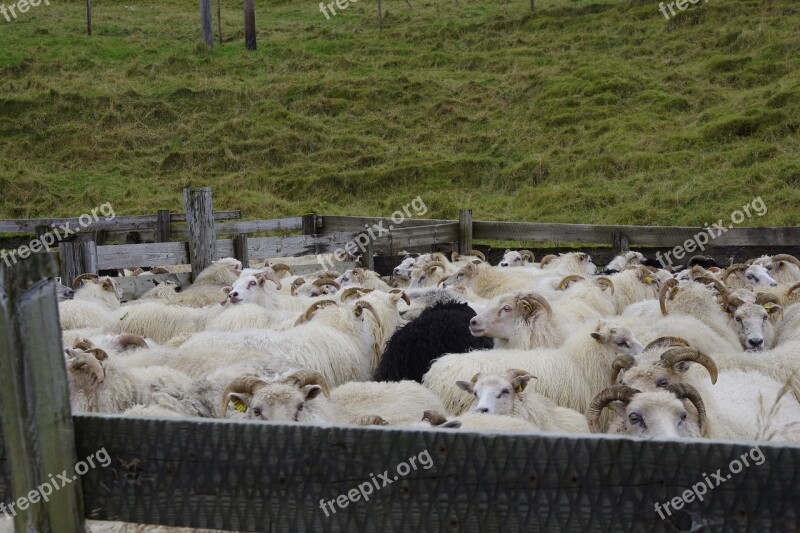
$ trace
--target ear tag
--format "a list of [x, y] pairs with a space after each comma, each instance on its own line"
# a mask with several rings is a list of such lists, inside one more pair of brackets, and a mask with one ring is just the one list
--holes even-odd
[[523, 392], [524, 389], [523, 388], [521, 385], [518, 385], [515, 390], [516, 393], [520, 393]]
[[528, 313], [531, 313], [533, 310], [531, 306], [531, 305], [526, 302], [523, 302], [522, 306], [524, 311]]
[[775, 304], [771, 302], [768, 302], [763, 305], [763, 306], [765, 310], [769, 310], [775, 306]]
[[645, 282], [648, 284], [652, 284], [653, 282], [653, 278], [649, 276], [648, 275], [645, 279]]
[[568, 282], [565, 282], [561, 284], [559, 288], [562, 290], [566, 290], [568, 287]]
[[362, 308], [360, 307], [356, 307], [354, 311], [354, 313], [356, 317], [360, 317], [362, 313]]
[[243, 413], [246, 412], [247, 408], [246, 404], [239, 400], [233, 401], [233, 405], [236, 411]]

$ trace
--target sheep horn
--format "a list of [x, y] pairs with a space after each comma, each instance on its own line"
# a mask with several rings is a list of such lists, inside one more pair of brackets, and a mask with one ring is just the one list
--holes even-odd
[[622, 354], [617, 356], [612, 365], [611, 381], [611, 385], [616, 385], [618, 377], [620, 372], [631, 368], [637, 364], [634, 357], [626, 354]]
[[466, 255], [476, 256], [485, 262], [486, 258], [484, 254], [478, 250], [473, 249], [473, 250], [468, 251]]
[[304, 284], [307, 281], [302, 277], [298, 277], [291, 283], [292, 287], [294, 287], [296, 288]]
[[108, 359], [108, 354], [103, 350], [99, 348], [91, 348], [87, 350], [84, 350], [88, 353], [89, 353], [93, 354], [98, 361], [103, 361]]
[[266, 385], [266, 382], [259, 378], [254, 376], [242, 376], [235, 379], [226, 386], [222, 394], [221, 407], [220, 411], [222, 419], [226, 417], [229, 400], [228, 395], [233, 392], [238, 393], [244, 393], [252, 395], [259, 389]]
[[303, 314], [296, 320], [294, 325], [297, 326], [305, 323], [309, 321], [313, 316], [316, 311], [325, 307], [332, 305], [336, 305], [336, 302], [332, 300], [321, 300], [311, 304]]
[[328, 285], [335, 287], [337, 290], [341, 289], [341, 285], [333, 279], [321, 278], [314, 281], [313, 285], [317, 287], [322, 287]]
[[794, 292], [796, 292], [799, 288], [800, 290], [800, 281], [789, 288], [786, 292], [786, 297], [788, 298], [792, 296]]
[[138, 267], [132, 271], [132, 276], [138, 276], [144, 273], [145, 271], [140, 267]]
[[551, 254], [549, 254], [542, 258], [540, 262], [540, 268], [544, 268], [548, 263], [555, 259], [557, 259], [558, 256]]
[[169, 274], [170, 272], [167, 268], [161, 267], [156, 267], [152, 269], [151, 268], [150, 273], [155, 275], [158, 274]]
[[359, 294], [359, 297], [363, 296], [373, 291], [373, 289], [367, 289], [359, 287], [350, 287], [342, 291], [340, 298], [341, 302], [345, 302], [354, 294]]
[[711, 378], [712, 385], [716, 383], [718, 375], [718, 368], [712, 358], [702, 353], [695, 349], [688, 347], [676, 347], [668, 350], [663, 353], [660, 358], [663, 367], [672, 371], [674, 366], [678, 363], [686, 361], [696, 362], [706, 368]]
[[800, 267], [800, 260], [794, 256], [789, 254], [777, 254], [771, 257], [772, 263], [779, 261], [786, 261], [794, 264]]
[[293, 384], [300, 388], [301, 388], [307, 385], [319, 385], [322, 389], [323, 394], [327, 397], [330, 397], [330, 390], [326, 378], [320, 373], [314, 370], [306, 369], [301, 369], [294, 372], [285, 378], [284, 382]]
[[749, 267], [747, 265], [739, 263], [730, 266], [725, 270], [722, 276], [722, 282], [727, 285], [729, 276], [735, 272], [745, 270]]
[[411, 302], [409, 297], [404, 290], [400, 289], [393, 289], [389, 291], [389, 292], [393, 294], [400, 294], [402, 299], [406, 302], [407, 305], [411, 305]]
[[557, 290], [566, 290], [571, 282], [576, 281], [583, 281], [586, 279], [582, 276], [573, 274], [565, 277], [558, 283]]
[[784, 305], [780, 297], [776, 295], [764, 292], [757, 293], [755, 303], [758, 305], [763, 306], [768, 303], [779, 305]]
[[596, 433], [602, 432], [599, 419], [603, 409], [610, 403], [614, 401], [619, 401], [626, 404], [630, 402], [635, 395], [642, 391], [623, 385], [613, 385], [600, 392], [592, 401], [586, 415], [588, 424], [591, 432]]
[[451, 255], [451, 262], [455, 262], [458, 261], [459, 257], [461, 256], [458, 252], [454, 251], [453, 251]]
[[369, 302], [363, 301], [357, 301], [354, 312], [357, 317], [359, 317], [363, 314], [363, 310], [367, 309], [371, 312], [375, 319], [379, 327], [381, 327], [381, 323], [380, 318], [373, 306]]
[[370, 426], [376, 425], [379, 426], [384, 426], [389, 424], [385, 419], [378, 415], [363, 415], [351, 421], [351, 425]]
[[706, 410], [702, 399], [697, 389], [686, 383], [671, 383], [667, 385], [666, 389], [676, 395], [676, 397], [682, 400], [687, 398], [694, 405], [698, 415], [698, 423], [700, 427], [701, 433], [705, 433]]
[[448, 419], [443, 415], [437, 411], [431, 410], [426, 410], [423, 414], [422, 421], [430, 423], [431, 426], [436, 427], [446, 423]]
[[705, 276], [701, 276], [694, 279], [694, 281], [705, 284], [713, 284], [714, 288], [719, 292], [722, 299], [721, 303], [723, 310], [727, 311], [730, 300], [730, 292], [728, 288], [721, 282], [715, 278]]
[[609, 277], [603, 276], [598, 276], [593, 280], [598, 284], [602, 286], [609, 288], [612, 295], [614, 295], [615, 291], [615, 287], [613, 281]]
[[530, 250], [524, 249], [525, 250], [520, 250], [519, 252], [523, 259], [529, 261], [527, 262], [533, 263], [535, 260], [535, 256]]
[[99, 279], [99, 276], [96, 274], [88, 273], [84, 273], [77, 276], [73, 281], [72, 285], [73, 291], [79, 288], [80, 284], [83, 280], [90, 279]]
[[73, 348], [78, 350], [87, 351], [95, 347], [92, 342], [88, 339], [84, 338], [85, 339], [75, 339], [73, 344]]
[[426, 273], [430, 274], [432, 268], [441, 268], [443, 272], [446, 271], [446, 265], [440, 261], [432, 261], [426, 265], [424, 269]]
[[666, 299], [668, 292], [677, 287], [678, 282], [675, 278], [670, 278], [664, 283], [659, 292], [659, 304], [662, 315], [667, 316], [668, 312], [666, 306]]
[[294, 275], [294, 271], [292, 267], [286, 264], [282, 263], [279, 263], [272, 265], [271, 269], [275, 272], [284, 271], [288, 273], [290, 275]]
[[553, 310], [549, 302], [542, 296], [537, 294], [530, 293], [519, 299], [522, 301], [524, 301], [531, 305], [532, 301], [537, 303], [544, 308], [548, 316], [552, 316]]
[[[452, 276], [448, 275], [440, 279], [440, 280], [437, 286], [442, 286], [444, 283], [446, 281]], [[800, 283], [798, 284], [799, 286], [800, 284]]]
[[682, 338], [673, 336], [663, 336], [657, 338], [644, 347], [644, 351], [647, 351], [653, 348], [662, 347], [664, 348], [680, 346], [685, 347], [690, 347], [689, 342]]
[[69, 361], [69, 369], [77, 371], [81, 370], [85, 367], [89, 367], [92, 373], [95, 377], [98, 383], [103, 383], [105, 378], [105, 373], [102, 364], [96, 355], [91, 356], [87, 353], [81, 353]]
[[508, 369], [505, 373], [505, 377], [510, 381], [512, 381], [518, 377], [523, 376], [529, 376], [533, 379], [538, 379], [537, 377], [531, 374], [527, 371], [518, 369]]
[[276, 284], [276, 288], [277, 290], [281, 290], [282, 286], [280, 279], [274, 272], [265, 272], [261, 274], [262, 279], [272, 281]]

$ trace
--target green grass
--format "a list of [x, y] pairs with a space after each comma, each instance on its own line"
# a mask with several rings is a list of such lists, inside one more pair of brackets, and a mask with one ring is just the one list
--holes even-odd
[[307, 212], [360, 215], [389, 214], [419, 194], [435, 217], [455, 217], [459, 207], [473, 207], [476, 219], [594, 223], [696, 225], [717, 220], [760, 195], [770, 210], [766, 216], [746, 221], [744, 225], [797, 225], [800, 194], [800, 5], [794, 0], [710, 0], [665, 21], [655, 0], [537, 0], [537, 15], [531, 18], [525, 1], [427, 0], [385, 0], [384, 30], [377, 31], [375, 0], [361, 0], [327, 21], [314, 0], [256, 2], [259, 51], [244, 51], [241, 1], [223, 0], [224, 45], [211, 52], [200, 45], [197, 1], [95, 0], [93, 37], [86, 37], [83, 1], [51, 0], [9, 22], [0, 21], [0, 219], [75, 215], [110, 201], [118, 214], [150, 214], [161, 208], [182, 210], [181, 188], [189, 184], [213, 186], [215, 209], [242, 209], [248, 219], [294, 216]]

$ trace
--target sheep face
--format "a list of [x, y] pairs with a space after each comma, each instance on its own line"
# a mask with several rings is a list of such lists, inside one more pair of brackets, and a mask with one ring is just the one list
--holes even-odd
[[751, 265], [745, 270], [744, 277], [744, 283], [746, 287], [765, 286], [769, 286], [773, 287], [777, 286], [776, 280], [771, 277], [769, 271], [765, 266], [759, 265]]
[[594, 275], [596, 271], [596, 267], [592, 261], [591, 256], [583, 252], [568, 252], [570, 253], [559, 254], [559, 256], [548, 256], [542, 259], [541, 269], [549, 269], [578, 274], [587, 275]]
[[500, 267], [520, 267], [524, 265], [524, 260], [522, 256], [519, 252], [506, 250], [505, 254], [499, 264]]
[[771, 346], [774, 335], [774, 331], [772, 325], [768, 320], [770, 314], [780, 311], [782, 306], [772, 303], [765, 304], [764, 306], [753, 303], [744, 303], [733, 312], [731, 323], [744, 349], [750, 351], [761, 351], [765, 346]]
[[514, 402], [517, 398], [517, 394], [523, 392], [532, 376], [524, 371], [511, 370], [504, 376], [497, 375], [483, 376], [476, 374], [470, 382], [464, 381], [455, 382], [457, 386], [475, 397], [475, 402], [471, 411], [479, 413], [495, 415], [511, 415]]
[[260, 275], [247, 274], [242, 276], [231, 286], [224, 286], [222, 290], [226, 297], [222, 304], [229, 303], [233, 304], [244, 303], [256, 303], [260, 301], [266, 293], [266, 283], [269, 279], [274, 282], [279, 290], [281, 285], [274, 274], [270, 273], [265, 273]]
[[600, 323], [597, 327], [596, 331], [590, 334], [598, 343], [607, 345], [612, 347], [616, 352], [632, 356], [640, 354], [644, 351], [644, 346], [638, 341], [630, 330], [623, 326]]
[[414, 289], [428, 287], [435, 287], [443, 277], [445, 272], [445, 266], [440, 262], [431, 262], [426, 265], [427, 266], [415, 268], [412, 271], [408, 289]]
[[512, 338], [519, 330], [530, 328], [531, 324], [537, 320], [547, 318], [551, 312], [551, 308], [543, 303], [541, 297], [533, 298], [522, 296], [503, 297], [496, 305], [489, 308], [471, 319], [469, 327], [473, 336], [507, 340]]
[[636, 394], [629, 403], [619, 402], [612, 402], [611, 405], [617, 417], [616, 421], [612, 423], [609, 433], [624, 434], [645, 438], [682, 438], [696, 436], [687, 426], [687, 411], [682, 401], [669, 391], [656, 391]]
[[621, 271], [626, 267], [630, 265], [639, 265], [644, 260], [644, 256], [641, 253], [633, 251], [626, 251], [619, 254], [607, 265], [606, 269], [612, 271]]
[[274, 383], [265, 383], [262, 387], [255, 390], [252, 394], [247, 392], [228, 392], [228, 399], [237, 410], [245, 409], [246, 418], [255, 420], [268, 421], [289, 421], [300, 422], [306, 420], [304, 408], [306, 401], [316, 398], [323, 390], [320, 385], [312, 384], [299, 387], [287, 383], [278, 382]]
[[77, 348], [68, 348], [64, 350], [70, 386], [73, 391], [82, 391], [88, 395], [99, 383], [103, 383], [105, 379], [105, 370], [102, 362], [108, 358], [107, 353], [101, 349], [97, 348], [87, 348], [86, 350]]
[[487, 264], [483, 263], [478, 260], [475, 260], [463, 266], [454, 274], [449, 277], [444, 283], [444, 287], [463, 286], [467, 286], [471, 280], [482, 270], [491, 267]]
[[393, 275], [398, 278], [405, 279], [410, 279], [412, 272], [416, 259], [416, 258], [411, 256], [407, 256], [402, 260], [400, 264], [393, 269]]

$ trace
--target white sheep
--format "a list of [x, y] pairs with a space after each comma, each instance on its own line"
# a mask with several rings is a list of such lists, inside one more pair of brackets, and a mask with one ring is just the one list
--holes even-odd
[[513, 251], [506, 249], [502, 258], [498, 265], [500, 267], [506, 268], [511, 267], [521, 267], [533, 265], [535, 258], [534, 254], [528, 250]]
[[214, 262], [201, 272], [191, 285], [169, 300], [170, 304], [179, 306], [194, 307], [204, 307], [221, 302], [224, 296], [221, 291], [223, 287], [232, 285], [238, 278], [242, 270], [241, 262], [233, 258], [222, 258]]
[[75, 279], [73, 286], [76, 290], [72, 300], [66, 300], [58, 303], [60, 324], [63, 330], [102, 327], [111, 312], [120, 308], [120, 301], [122, 297], [122, 292], [110, 277], [101, 277], [91, 274], [83, 274]]

